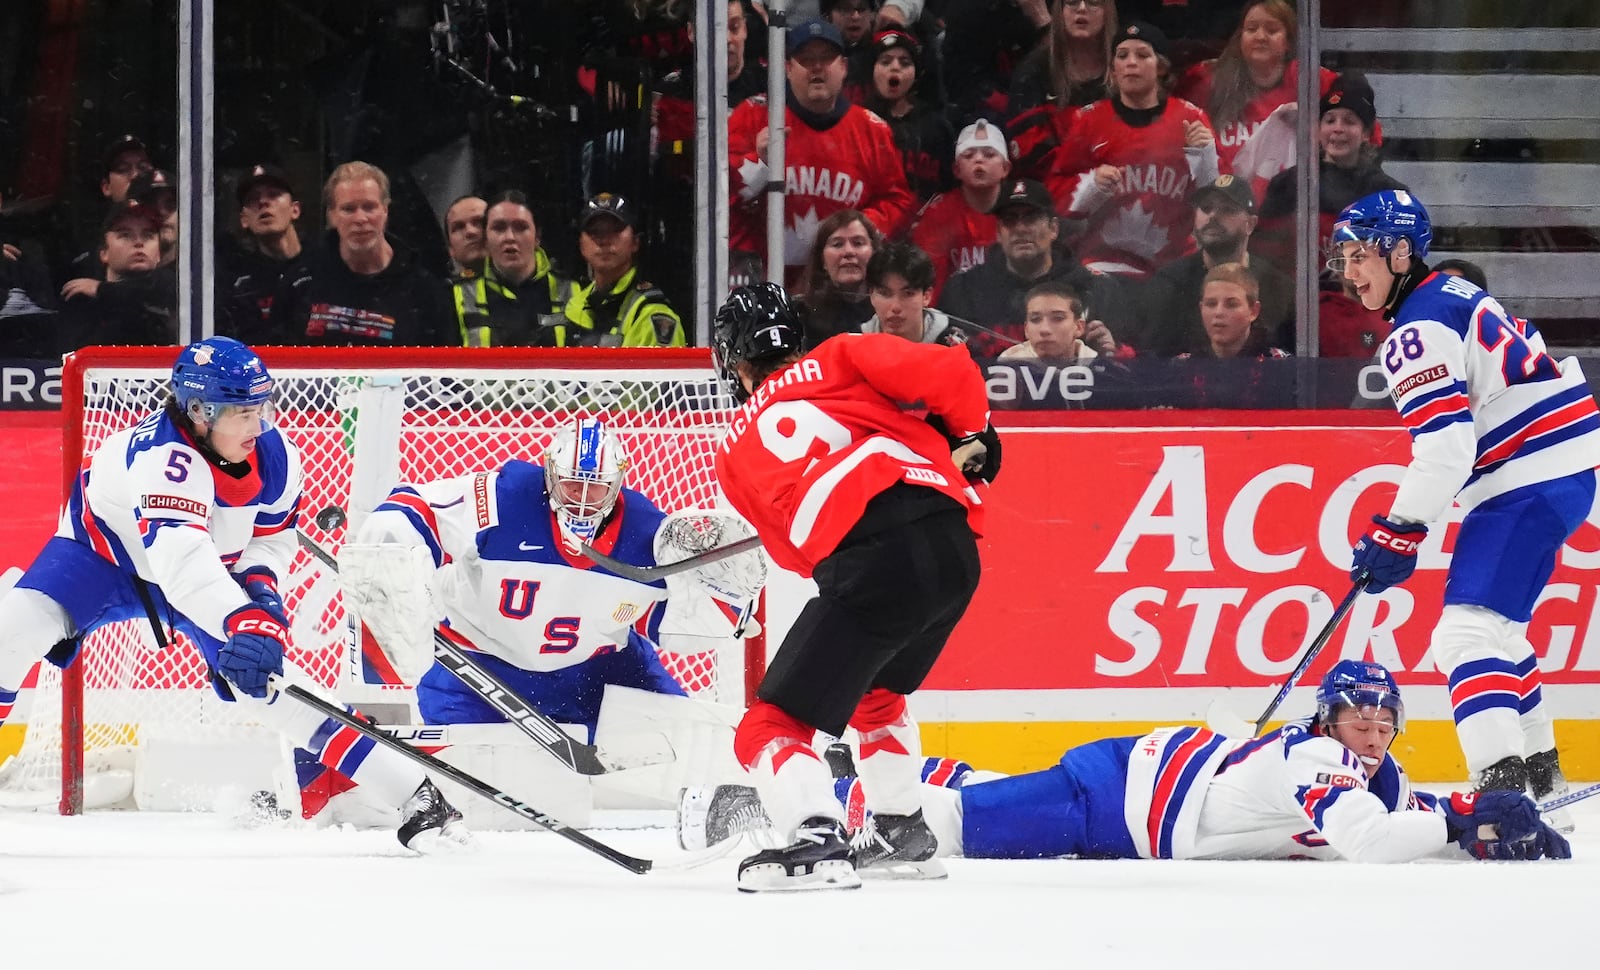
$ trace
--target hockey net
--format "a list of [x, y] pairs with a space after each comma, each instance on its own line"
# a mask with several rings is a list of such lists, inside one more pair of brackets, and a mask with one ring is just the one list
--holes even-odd
[[[276, 426], [301, 452], [304, 476], [303, 537], [333, 554], [396, 482], [422, 482], [496, 468], [511, 458], [536, 461], [557, 431], [582, 416], [599, 416], [618, 435], [630, 459], [625, 481], [668, 512], [719, 504], [712, 459], [734, 403], [720, 390], [705, 350], [391, 350], [272, 348], [262, 352], [275, 381]], [[80, 810], [85, 779], [93, 786], [97, 772], [126, 770], [141, 740], [158, 733], [220, 739], [249, 726], [249, 705], [223, 703], [211, 688], [202, 654], [181, 635], [162, 650], [148, 621], [112, 624], [86, 637], [76, 662], [64, 673], [46, 662], [37, 667], [22, 748], [0, 774], [0, 804], [23, 804], [33, 795], [60, 792], [62, 813]], [[69, 479], [105, 439], [162, 406], [175, 349], [94, 349], [71, 356], [63, 373], [64, 461]], [[347, 703], [410, 702], [409, 686], [378, 684], [363, 659], [360, 632], [349, 628], [336, 574], [302, 546], [281, 589], [292, 618], [290, 658]], [[759, 675], [765, 647], [761, 639], [669, 633], [676, 623], [671, 609], [663, 621], [663, 663], [691, 696], [742, 704]], [[90, 794], [90, 807], [114, 798]]]

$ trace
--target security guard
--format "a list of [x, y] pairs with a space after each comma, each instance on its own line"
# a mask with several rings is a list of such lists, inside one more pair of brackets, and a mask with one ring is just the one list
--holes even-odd
[[480, 273], [454, 283], [454, 304], [464, 346], [528, 346], [550, 342], [543, 332], [564, 322], [562, 311], [575, 290], [571, 281], [555, 273], [539, 239], [534, 215], [524, 194], [511, 189], [493, 198], [485, 210], [485, 244], [487, 253]]
[[578, 286], [565, 306], [565, 321], [545, 331], [542, 346], [619, 346], [624, 347], [685, 346], [687, 341], [678, 313], [668, 304], [664, 294], [650, 283], [638, 280], [635, 262], [640, 246], [636, 210], [624, 197], [602, 192], [586, 202], [578, 221], [580, 251], [588, 266], [591, 282]]

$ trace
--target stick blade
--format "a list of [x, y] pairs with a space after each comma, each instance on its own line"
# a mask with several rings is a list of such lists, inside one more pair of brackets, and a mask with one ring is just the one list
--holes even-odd
[[1206, 726], [1212, 731], [1223, 736], [1236, 739], [1248, 739], [1257, 735], [1255, 723], [1240, 716], [1228, 706], [1225, 699], [1219, 698], [1209, 704], [1205, 716]]

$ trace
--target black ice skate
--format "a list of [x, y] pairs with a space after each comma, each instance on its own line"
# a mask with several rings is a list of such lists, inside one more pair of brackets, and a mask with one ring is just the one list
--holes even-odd
[[463, 823], [463, 817], [444, 797], [431, 780], [426, 778], [401, 809], [402, 822], [396, 834], [402, 845], [424, 854], [468, 844], [471, 838]]
[[781, 892], [826, 889], [858, 889], [861, 883], [851, 859], [851, 850], [842, 821], [819, 816], [806, 819], [797, 830], [797, 841], [788, 847], [764, 850], [744, 860], [738, 870], [738, 889], [743, 892]]
[[1497, 790], [1523, 791], [1527, 788], [1529, 779], [1529, 770], [1523, 759], [1516, 756], [1508, 756], [1482, 770], [1479, 774], [1475, 788], [1479, 792]]
[[680, 790], [677, 818], [677, 834], [680, 847], [689, 851], [696, 851], [717, 845], [748, 832], [763, 831], [770, 828], [771, 823], [760, 802], [758, 794], [753, 787], [737, 785], [721, 785], [713, 787], [691, 787]]
[[[1563, 796], [1569, 793], [1570, 789], [1559, 764], [1558, 752], [1555, 748], [1528, 756], [1525, 760], [1531, 795], [1536, 803]], [[1546, 821], [1559, 832], [1570, 835], [1576, 827], [1567, 808], [1563, 807], [1545, 814]]]
[[946, 868], [935, 856], [938, 845], [937, 839], [925, 823], [921, 809], [909, 816], [872, 814], [852, 838], [852, 855], [857, 869], [868, 875], [892, 878], [919, 879], [941, 879], [948, 875]]

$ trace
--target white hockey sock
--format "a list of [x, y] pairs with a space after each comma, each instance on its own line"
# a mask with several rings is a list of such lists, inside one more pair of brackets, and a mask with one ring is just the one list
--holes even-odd
[[1521, 638], [1515, 623], [1486, 608], [1447, 604], [1433, 633], [1431, 647], [1436, 663], [1447, 672], [1454, 720], [1469, 770], [1475, 774], [1505, 758], [1526, 756], [1521, 711], [1523, 677], [1511, 655], [1512, 645]]
[[813, 817], [822, 816], [844, 822], [844, 809], [833, 793], [833, 781], [830, 770], [809, 745], [794, 738], [784, 737], [773, 741], [762, 750], [749, 771], [750, 777], [771, 820], [774, 828], [784, 840], [793, 840], [801, 822]]
[[1521, 679], [1519, 709], [1525, 756], [1554, 749], [1556, 745], [1552, 721], [1542, 697], [1542, 676], [1533, 647], [1525, 636], [1527, 624], [1517, 624], [1518, 634], [1508, 645]]
[[0, 594], [0, 690], [17, 691], [33, 665], [57, 643], [70, 635], [71, 622], [64, 608], [41, 592], [30, 589], [12, 589]]
[[963, 807], [959, 789], [929, 786], [923, 793], [923, 809], [925, 822], [935, 835], [938, 843], [937, 857], [961, 856], [963, 852]]
[[907, 709], [894, 722], [865, 731], [859, 730], [859, 755], [857, 768], [863, 784], [867, 808], [877, 814], [912, 815], [923, 806], [924, 788], [922, 777], [924, 762], [918, 726]]
[[[325, 717], [312, 708], [280, 693], [272, 704], [261, 705], [261, 720], [282, 732], [292, 744], [316, 755], [320, 762], [365, 788], [372, 799], [382, 804], [399, 807], [406, 802], [425, 778], [425, 772], [410, 761], [357, 731]], [[286, 674], [291, 681], [305, 685], [311, 680], [287, 663]]]

